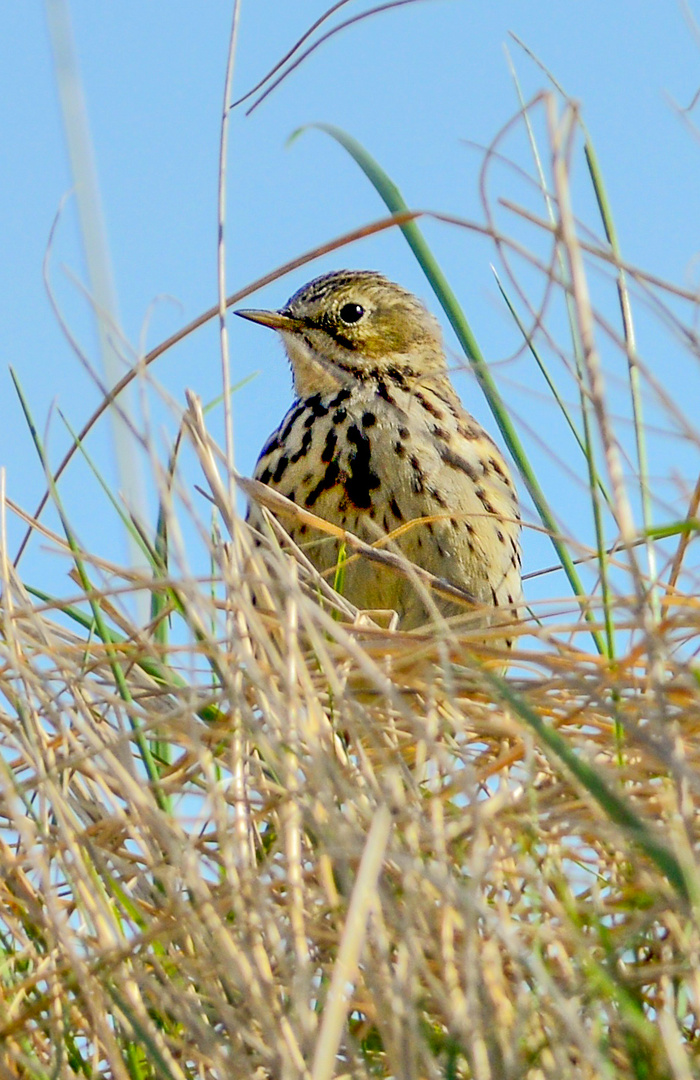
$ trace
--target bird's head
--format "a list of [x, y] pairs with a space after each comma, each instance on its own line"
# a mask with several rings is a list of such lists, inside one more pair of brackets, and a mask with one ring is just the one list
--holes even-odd
[[278, 311], [244, 309], [236, 311], [238, 315], [277, 330], [282, 338], [293, 370], [296, 392], [301, 397], [331, 390], [354, 379], [365, 380], [372, 377], [397, 378], [411, 384], [424, 378], [445, 373], [446, 365], [439, 324], [418, 299], [405, 289], [373, 271], [340, 270], [318, 277], [304, 286]]

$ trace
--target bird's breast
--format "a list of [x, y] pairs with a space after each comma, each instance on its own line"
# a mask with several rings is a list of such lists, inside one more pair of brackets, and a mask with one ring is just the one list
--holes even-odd
[[[520, 554], [517, 500], [507, 467], [491, 438], [463, 409], [451, 388], [409, 388], [385, 379], [314, 394], [294, 404], [261, 453], [255, 477], [324, 519], [345, 528], [371, 543], [387, 544], [430, 572], [458, 584], [486, 603], [516, 603], [519, 597]], [[337, 543], [299, 523], [289, 529], [297, 543], [308, 544], [307, 551], [320, 570], [331, 568], [337, 558]], [[355, 570], [361, 608], [371, 606], [365, 602], [371, 583], [382, 577], [375, 564]], [[379, 587], [376, 606], [402, 606], [394, 585], [387, 596]]]

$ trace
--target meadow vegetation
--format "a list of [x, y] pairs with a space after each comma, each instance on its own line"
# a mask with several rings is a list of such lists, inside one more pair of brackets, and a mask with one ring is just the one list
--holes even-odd
[[[155, 531], [124, 517], [143, 551], [147, 570], [116, 566], [81, 546], [60, 503], [60, 479], [47, 492], [61, 513], [63, 535], [51, 534], [35, 510], [3, 503], [3, 516], [21, 514], [39, 539], [71, 560], [71, 583], [48, 596], [23, 577], [23, 562], [3, 544], [0, 663], [0, 1078], [356, 1078], [522, 1080], [634, 1077], [691, 1080], [700, 1062], [700, 871], [697, 803], [700, 799], [700, 612], [697, 565], [699, 427], [693, 398], [674, 399], [635, 336], [636, 311], [658, 322], [669, 344], [665, 364], [683, 365], [692, 386], [700, 355], [695, 320], [697, 294], [624, 261], [592, 142], [574, 105], [548, 83], [545, 93], [523, 105], [483, 157], [484, 218], [479, 223], [440, 216], [447, 228], [490, 236], [505, 310], [521, 338], [520, 365], [551, 405], [550, 457], [527, 458], [532, 432], [476, 343], [458, 301], [463, 285], [445, 278], [421, 228], [428, 214], [406, 206], [392, 180], [351, 136], [330, 128], [385, 201], [388, 216], [359, 230], [401, 229], [464, 353], [455, 363], [471, 364], [520, 477], [527, 529], [538, 531], [550, 573], [526, 565], [526, 611], [506, 675], [498, 644], [477, 644], [456, 622], [406, 634], [358, 615], [273, 524], [257, 548], [241, 515], [240, 493], [277, 508], [267, 490], [238, 476], [194, 392], [179, 404], [179, 431], [168, 455], [149, 447], [161, 510]], [[549, 501], [553, 469], [564, 468], [578, 512]], [[525, 134], [530, 151], [495, 180], [513, 130]], [[172, 341], [147, 355], [130, 376], [159, 392], [149, 365]], [[574, 174], [594, 193], [581, 220], [570, 180]], [[146, 623], [134, 616], [136, 594], [151, 605]], [[345, 536], [344, 558], [371, 557]], [[54, 469], [37, 434], [36, 449], [50, 476]], [[94, 416], [73, 451], [82, 454]], [[673, 476], [674, 460], [691, 471]]]

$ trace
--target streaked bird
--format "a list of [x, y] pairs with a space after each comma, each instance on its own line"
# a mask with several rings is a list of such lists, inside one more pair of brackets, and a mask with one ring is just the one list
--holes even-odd
[[[444, 617], [461, 615], [465, 626], [485, 627], [516, 620], [521, 599], [520, 517], [517, 496], [507, 465], [492, 438], [461, 405], [449, 378], [439, 323], [413, 294], [376, 272], [343, 270], [320, 276], [297, 291], [279, 311], [239, 310], [235, 314], [279, 331], [292, 368], [296, 398], [285, 418], [263, 447], [254, 477], [327, 521], [343, 527], [366, 541], [403, 554], [408, 560], [468, 592], [476, 603], [469, 618], [469, 606], [432, 591], [434, 608], [416, 580], [361, 556], [347, 565], [342, 592], [358, 609], [395, 611], [404, 630], [430, 623], [436, 610]], [[338, 542], [308, 525], [279, 518], [321, 573], [332, 571], [338, 560]], [[248, 520], [260, 526], [260, 509], [252, 505]], [[511, 644], [505, 630], [501, 640]]]

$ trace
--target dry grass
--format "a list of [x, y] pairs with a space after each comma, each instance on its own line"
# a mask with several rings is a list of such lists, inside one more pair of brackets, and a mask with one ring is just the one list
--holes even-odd
[[[697, 805], [700, 776], [700, 695], [694, 671], [669, 653], [668, 640], [698, 637], [700, 605], [693, 596], [673, 595], [660, 622], [638, 648], [612, 663], [584, 651], [587, 630], [572, 645], [551, 625], [540, 643], [524, 637], [507, 681], [486, 673], [499, 664], [453, 630], [405, 634], [336, 619], [303, 568], [271, 542], [256, 550], [215, 478], [216, 460], [193, 399], [188, 419], [211, 492], [233, 539], [211, 545], [215, 583], [177, 576], [151, 584], [178, 614], [180, 645], [160, 646], [154, 627], [112, 645], [67, 629], [50, 606], [35, 604], [5, 565], [2, 660], [2, 941], [3, 945], [2, 1076], [325, 1077], [520, 1077], [691, 1076], [699, 1023]], [[251, 605], [249, 580], [269, 575], [281, 600], [273, 614]], [[161, 750], [154, 783], [144, 783], [144, 760], [134, 732]], [[536, 725], [543, 724], [592, 775], [577, 777]], [[103, 579], [105, 568], [83, 553], [90, 578]], [[620, 602], [615, 616], [627, 625], [635, 614]]]
[[[229, 1078], [556, 1080], [629, 1077], [687, 1080], [697, 1072], [700, 1016], [698, 806], [700, 798], [700, 686], [694, 661], [700, 627], [697, 579], [689, 561], [698, 516], [692, 483], [671, 502], [665, 475], [651, 492], [661, 509], [655, 588], [639, 557], [651, 534], [636, 518], [640, 480], [628, 464], [629, 434], [609, 408], [600, 374], [598, 343], [635, 369], [677, 438], [697, 451], [698, 427], [640, 365], [633, 339], [591, 306], [586, 285], [591, 267], [621, 289], [620, 256], [578, 228], [568, 207], [569, 115], [552, 141], [554, 223], [537, 225], [553, 252], [529, 261], [547, 275], [544, 299], [526, 317], [561, 368], [556, 377], [585, 436], [585, 454], [565, 460], [585, 498], [609, 485], [595, 541], [558, 537], [569, 558], [586, 557], [595, 567], [585, 597], [533, 604], [537, 617], [522, 624], [507, 678], [497, 648], [473, 644], [467, 629], [444, 625], [406, 635], [356, 617], [272, 531], [257, 548], [235, 508], [224, 461], [192, 396], [181, 428], [225, 539], [193, 509], [192, 487], [175, 458], [159, 483], [169, 543], [150, 550], [153, 575], [138, 577], [56, 537], [51, 542], [71, 554], [77, 583], [73, 597], [39, 599], [3, 559], [0, 707], [0, 1077]], [[660, 313], [688, 367], [697, 363], [697, 336], [671, 306], [679, 298], [633, 272], [643, 302]], [[567, 293], [574, 346], [557, 345], [547, 319], [555, 292]], [[151, 625], [136, 625], [125, 600], [135, 591], [154, 599]], [[195, 544], [207, 553], [211, 575], [190, 571]], [[489, 220], [486, 228], [504, 253], [504, 233]]]

